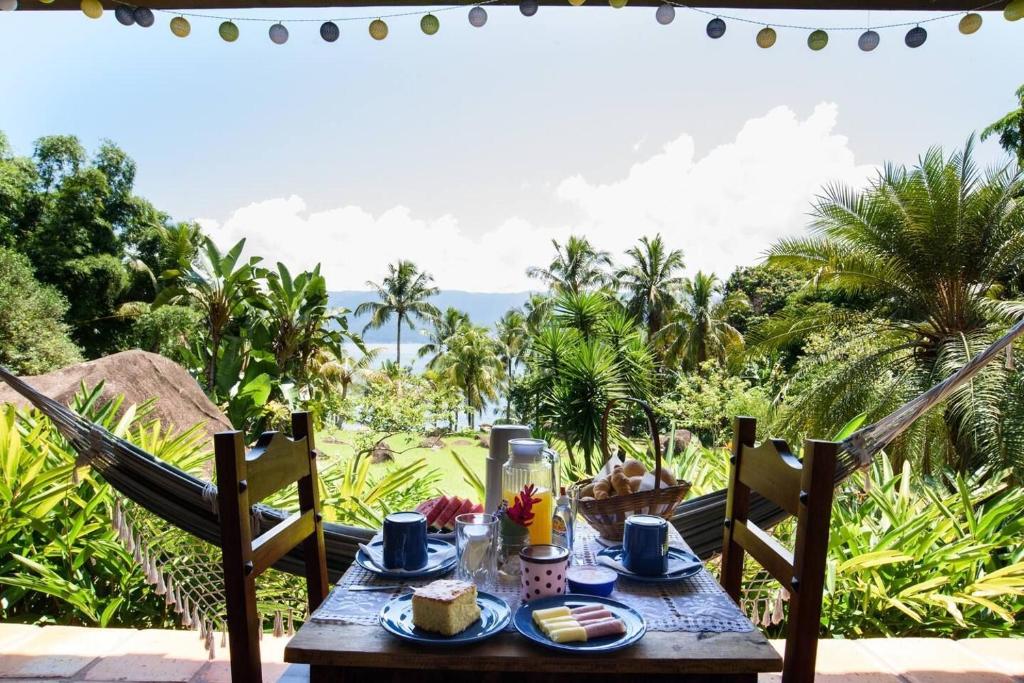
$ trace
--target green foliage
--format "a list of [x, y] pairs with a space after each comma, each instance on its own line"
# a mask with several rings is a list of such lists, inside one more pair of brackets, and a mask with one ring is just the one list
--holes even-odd
[[1006, 637], [1019, 632], [1018, 620], [1024, 617], [1024, 521], [1019, 514], [1024, 504], [1024, 491], [1012, 485], [1004, 472], [984, 482], [953, 474], [942, 486], [926, 482], [906, 464], [901, 473], [894, 472], [883, 453], [870, 469], [871, 485], [863, 494], [851, 490], [841, 495], [833, 512], [824, 624], [833, 634], [854, 637], [891, 636]]
[[179, 305], [166, 305], [152, 310], [147, 306], [142, 307], [141, 312], [136, 318], [128, 339], [129, 345], [167, 357], [195, 372], [202, 371], [195, 366], [197, 359], [193, 347], [193, 340], [202, 334], [202, 314], [193, 307]]
[[394, 317], [396, 321], [396, 363], [401, 364], [401, 334], [403, 322], [411, 326], [413, 322], [437, 318], [440, 312], [427, 300], [438, 293], [438, 289], [432, 284], [433, 278], [428, 273], [420, 272], [415, 264], [406, 260], [401, 260], [394, 264], [389, 264], [389, 273], [381, 283], [367, 282], [367, 286], [376, 293], [378, 300], [362, 303], [356, 308], [355, 315], [371, 314], [365, 329], [377, 329], [384, 326]]
[[427, 416], [427, 403], [426, 398], [430, 393], [430, 386], [424, 379], [413, 376], [406, 370], [396, 369], [392, 375], [387, 372], [376, 372], [368, 374], [355, 403], [355, 410], [358, 421], [374, 432], [390, 433], [405, 432], [423, 432]]
[[1008, 153], [1015, 154], [1019, 164], [1024, 167], [1024, 85], [1020, 85], [1015, 94], [1018, 101], [1017, 108], [1009, 112], [1004, 116], [984, 129], [981, 134], [981, 139], [984, 140], [993, 135], [997, 135], [1001, 147]]
[[733, 417], [740, 415], [748, 415], [759, 419], [759, 424], [768, 424], [767, 418], [770, 413], [770, 401], [758, 387], [751, 386], [745, 379], [727, 373], [721, 365], [712, 361], [701, 366], [698, 374], [679, 374], [675, 386], [657, 404], [657, 410], [663, 416], [696, 435], [703, 444], [711, 446], [725, 445], [731, 440]]
[[693, 278], [684, 280], [679, 296], [680, 304], [656, 335], [655, 340], [663, 348], [667, 363], [692, 371], [708, 360], [718, 360], [723, 362], [736, 356], [743, 349], [743, 336], [728, 321], [735, 311], [746, 308], [747, 304], [744, 296], [737, 291], [725, 296], [717, 276], [698, 271]]
[[28, 259], [12, 251], [0, 247], [0, 363], [18, 373], [39, 374], [79, 361], [80, 357], [78, 350], [68, 335], [68, 327], [61, 321], [68, 306], [62, 296], [53, 288], [39, 283], [34, 277]]
[[496, 399], [503, 369], [498, 346], [486, 329], [466, 325], [457, 330], [448, 340], [448, 350], [442, 358], [440, 372], [452, 385], [459, 388], [463, 397], [465, 411], [470, 428], [474, 426], [475, 413], [482, 411], [486, 401]]
[[528, 275], [545, 283], [552, 291], [565, 294], [572, 294], [604, 286], [610, 282], [609, 271], [612, 267], [612, 259], [608, 252], [596, 249], [586, 237], [571, 235], [564, 245], [555, 240], [551, 240], [556, 253], [554, 258], [546, 268], [532, 267], [527, 270]]

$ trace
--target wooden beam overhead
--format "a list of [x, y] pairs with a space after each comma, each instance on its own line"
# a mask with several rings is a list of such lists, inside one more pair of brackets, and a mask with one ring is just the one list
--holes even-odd
[[[705, 9], [824, 10], [923, 11], [958, 12], [970, 10], [985, 2], [983, 0], [692, 0], [688, 5]], [[383, 7], [401, 7], [418, 6], [427, 7], [450, 6], [436, 0], [139, 0], [137, 4], [154, 9], [193, 11], [214, 10], [305, 8]], [[79, 11], [80, 0], [55, 0], [49, 4], [33, 0], [22, 0], [17, 11]], [[662, 4], [662, 0], [629, 0], [629, 7], [652, 7]], [[537, 0], [540, 5], [567, 6], [567, 0]], [[1009, 0], [1001, 0], [986, 7], [986, 11], [1002, 10]], [[584, 7], [599, 7], [607, 9], [607, 4], [601, 0], [589, 0]], [[112, 0], [101, 0], [105, 9], [112, 9], [119, 4]], [[499, 0], [493, 5], [518, 5], [518, 0]], [[467, 9], [472, 6], [471, 2], [466, 4]]]

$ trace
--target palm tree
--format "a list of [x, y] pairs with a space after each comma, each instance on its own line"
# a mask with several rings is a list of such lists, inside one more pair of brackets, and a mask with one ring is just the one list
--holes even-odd
[[486, 328], [464, 326], [448, 341], [449, 349], [442, 361], [442, 368], [452, 384], [458, 387], [463, 394], [467, 419], [470, 428], [474, 427], [474, 418], [476, 413], [482, 410], [487, 400], [494, 400], [497, 395], [496, 391], [503, 370], [495, 340], [490, 337]]
[[649, 340], [653, 340], [656, 334], [663, 326], [666, 313], [676, 305], [674, 293], [682, 285], [683, 279], [678, 273], [684, 268], [683, 252], [679, 250], [666, 250], [662, 237], [657, 234], [653, 239], [642, 237], [639, 245], [630, 248], [626, 253], [631, 263], [617, 272], [616, 277], [621, 288], [625, 290], [627, 297], [627, 310], [646, 325]]
[[550, 296], [543, 294], [535, 293], [531, 293], [526, 301], [523, 305], [523, 310], [528, 330], [531, 337], [536, 336], [539, 332], [546, 324], [550, 315], [552, 304], [552, 300]]
[[361, 303], [355, 310], [355, 315], [370, 314], [370, 319], [364, 329], [378, 329], [388, 323], [395, 316], [397, 324], [396, 341], [396, 363], [400, 365], [401, 349], [401, 334], [403, 321], [412, 326], [414, 320], [422, 321], [439, 315], [438, 309], [426, 300], [438, 293], [438, 288], [432, 285], [433, 279], [428, 273], [420, 272], [415, 264], [406, 260], [401, 260], [394, 264], [389, 264], [389, 273], [380, 284], [370, 281], [365, 284], [375, 291], [379, 300]]
[[[999, 335], [1009, 323], [1024, 316], [1024, 302], [1001, 299], [1002, 284], [1024, 270], [1024, 174], [1009, 164], [981, 175], [972, 160], [973, 136], [963, 149], [947, 157], [939, 148], [930, 149], [912, 169], [887, 165], [866, 191], [838, 186], [829, 187], [814, 208], [810, 236], [780, 241], [769, 250], [769, 263], [802, 268], [823, 289], [867, 298], [874, 303], [866, 312], [823, 308], [791, 311], [760, 335], [762, 344], [771, 346], [815, 331], [833, 338], [845, 330], [851, 341], [834, 341], [807, 366], [807, 374], [816, 379], [806, 398], [793, 404], [808, 428], [825, 429], [860, 412], [877, 417], [952, 373]], [[946, 409], [913, 433], [903, 445], [924, 453], [925, 468], [935, 459], [963, 471], [979, 465], [1000, 465], [1013, 456], [1004, 440], [1002, 415], [1012, 408], [1005, 401], [1013, 398], [1012, 373], [1000, 364], [991, 364], [977, 378], [950, 397]]]
[[417, 352], [417, 357], [421, 358], [431, 356], [427, 368], [434, 368], [447, 351], [448, 340], [461, 328], [470, 324], [470, 319], [468, 314], [453, 307], [448, 307], [442, 314], [431, 319], [432, 329], [426, 333], [429, 341], [421, 346]]
[[261, 259], [255, 256], [244, 262], [239, 262], [246, 240], [241, 240], [226, 253], [222, 253], [210, 238], [205, 237], [198, 261], [191, 263], [184, 263], [164, 273], [164, 279], [172, 283], [161, 291], [154, 302], [154, 307], [169, 303], [190, 303], [202, 312], [209, 337], [209, 356], [206, 372], [207, 389], [211, 394], [215, 391], [219, 358], [226, 329], [233, 321], [237, 320], [256, 295], [256, 266]]
[[716, 275], [698, 271], [693, 278], [684, 280], [678, 294], [679, 303], [676, 309], [668, 313], [666, 322], [656, 335], [656, 339], [666, 344], [666, 360], [692, 371], [708, 360], [724, 361], [743, 346], [743, 336], [727, 321], [730, 313], [745, 302], [745, 298], [740, 292], [724, 295], [722, 286]]
[[984, 129], [981, 134], [982, 141], [994, 134], [998, 136], [1000, 146], [1009, 153], [1016, 155], [1018, 165], [1024, 167], [1024, 85], [1020, 85], [1015, 94], [1018, 100], [1018, 107]]
[[544, 281], [552, 291], [575, 293], [607, 284], [609, 280], [607, 270], [613, 266], [609, 252], [597, 250], [592, 246], [587, 238], [572, 235], [563, 246], [556, 240], [551, 240], [556, 252], [554, 260], [545, 268], [530, 267], [527, 272], [528, 276]]
[[523, 357], [529, 337], [526, 319], [518, 309], [511, 309], [505, 313], [496, 325], [496, 336], [499, 348], [499, 358], [505, 366], [506, 380], [505, 394], [506, 398], [506, 419], [511, 421], [511, 396], [515, 375], [515, 371]]
[[340, 357], [324, 350], [318, 351], [314, 356], [311, 362], [311, 375], [319, 382], [326, 386], [335, 385], [341, 389], [340, 398], [345, 400], [352, 386], [358, 378], [368, 372], [379, 353], [378, 349], [367, 349], [357, 358], [347, 352], [343, 352]]

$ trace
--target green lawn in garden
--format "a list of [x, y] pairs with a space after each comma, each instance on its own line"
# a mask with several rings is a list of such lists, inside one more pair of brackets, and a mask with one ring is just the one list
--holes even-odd
[[[394, 456], [392, 467], [406, 465], [420, 459], [426, 460], [430, 468], [438, 470], [441, 474], [436, 493], [470, 498], [475, 502], [482, 503], [473, 488], [465, 482], [463, 473], [451, 452], [457, 452], [483, 481], [487, 448], [480, 445], [479, 440], [475, 435], [458, 435], [442, 438], [445, 447], [435, 449], [421, 446], [427, 439], [421, 435], [404, 433], [387, 438], [386, 442], [393, 452]], [[351, 457], [355, 452], [358, 433], [353, 431], [328, 429], [317, 435], [317, 447], [328, 456]], [[375, 474], [387, 468], [388, 464], [373, 465]]]

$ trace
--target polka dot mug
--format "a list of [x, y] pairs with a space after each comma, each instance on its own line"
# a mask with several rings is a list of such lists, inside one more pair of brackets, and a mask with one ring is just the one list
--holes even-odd
[[563, 594], [567, 592], [566, 570], [568, 566], [569, 554], [568, 549], [555, 545], [532, 545], [523, 548], [519, 553], [521, 562], [521, 597], [524, 602], [540, 598]]

